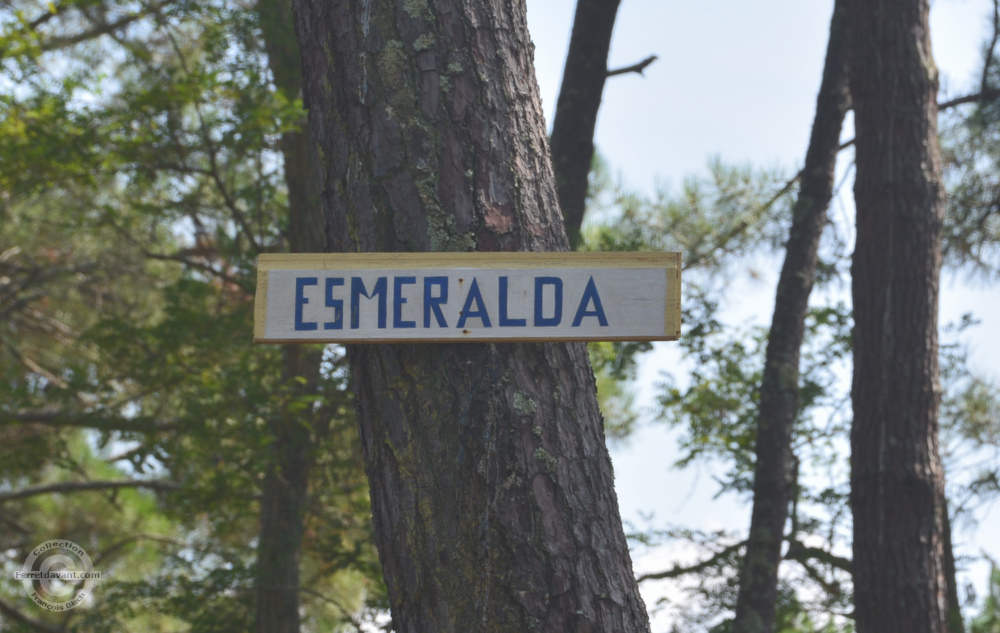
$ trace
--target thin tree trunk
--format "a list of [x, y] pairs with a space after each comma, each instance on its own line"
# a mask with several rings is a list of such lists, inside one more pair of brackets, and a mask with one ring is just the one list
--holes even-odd
[[[323, 421], [311, 420], [306, 412], [289, 410], [279, 419], [272, 421], [271, 461], [263, 483], [257, 557], [257, 633], [298, 633], [300, 629], [299, 604], [300, 567], [303, 531], [303, 516], [307, 501], [314, 434], [324, 426]], [[324, 252], [326, 243], [320, 199], [320, 176], [307, 123], [303, 120], [301, 130], [285, 132], [280, 140], [289, 201], [288, 239], [290, 252]], [[301, 95], [301, 69], [289, 0], [259, 0], [257, 8], [269, 63], [275, 85], [290, 99]], [[317, 393], [322, 352], [314, 347], [284, 346], [283, 384], [289, 387], [292, 394], [304, 395]]]
[[553, 121], [551, 140], [552, 161], [558, 197], [571, 247], [575, 248], [579, 244], [581, 227], [585, 210], [589, 174], [594, 151], [593, 139], [607, 72], [607, 62], [613, 29], [620, 0], [578, 0], [563, 76]]
[[943, 545], [943, 475], [938, 442], [939, 377], [937, 323], [943, 193], [936, 129], [938, 76], [931, 53], [928, 0], [850, 0], [848, 7], [851, 89], [855, 110], [857, 172], [855, 190], [857, 209], [857, 240], [852, 267], [854, 310], [854, 354], [851, 500], [854, 517], [853, 571], [856, 621], [858, 633], [941, 633], [947, 630], [947, 608]]
[[[272, 442], [270, 449], [271, 460], [262, 488], [256, 571], [256, 608], [258, 633], [298, 633], [300, 629], [299, 604], [299, 586], [304, 510], [306, 506], [312, 443], [310, 424], [299, 415], [287, 411], [282, 419], [271, 422]], [[306, 377], [306, 383], [295, 388], [302, 394], [310, 383], [314, 390], [319, 369], [320, 354], [310, 349], [295, 349], [286, 345], [284, 373], [287, 385], [294, 384], [291, 379], [296, 376]]]
[[942, 528], [943, 540], [944, 570], [945, 580], [947, 584], [947, 621], [949, 633], [965, 633], [964, 621], [962, 617], [960, 600], [958, 595], [957, 572], [951, 528], [951, 520], [948, 508], [947, 498], [943, 499], [942, 516], [943, 523]]
[[740, 633], [761, 633], [774, 631], [778, 573], [785, 525], [792, 492], [792, 433], [799, 402], [799, 362], [809, 298], [814, 283], [820, 239], [827, 220], [827, 211], [832, 195], [840, 134], [844, 118], [850, 106], [847, 76], [846, 26], [843, 0], [838, 0], [834, 7], [823, 77], [817, 100], [816, 114], [786, 246], [786, 255], [778, 283], [761, 389], [757, 431], [753, 510], [749, 535], [740, 577], [740, 586], [733, 631]]
[[[455, 344], [451, 345], [360, 345], [349, 348], [363, 450], [370, 483], [376, 538], [392, 608], [394, 630], [400, 632], [649, 631], [647, 615], [636, 586], [618, 512], [612, 472], [585, 347], [578, 344]], [[296, 26], [303, 57], [306, 103], [322, 158], [324, 206], [334, 248], [351, 251], [564, 251], [568, 246], [556, 199], [522, 0], [383, 0], [296, 0]]]

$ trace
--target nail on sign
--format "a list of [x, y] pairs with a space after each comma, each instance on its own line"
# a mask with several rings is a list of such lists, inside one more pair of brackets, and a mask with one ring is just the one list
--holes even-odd
[[261, 255], [259, 260], [254, 339], [257, 343], [322, 342], [355, 343], [398, 342], [605, 341], [677, 340], [680, 328], [680, 253], [368, 253], [352, 254]]

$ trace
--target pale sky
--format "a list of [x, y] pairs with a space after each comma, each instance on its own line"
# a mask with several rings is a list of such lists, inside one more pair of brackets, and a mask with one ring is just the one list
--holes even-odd
[[[611, 78], [606, 86], [595, 141], [615, 174], [632, 187], [651, 192], [657, 184], [678, 184], [685, 176], [702, 170], [708, 158], [718, 154], [724, 161], [797, 170], [805, 155], [823, 64], [833, 0], [622, 0], [614, 35], [609, 67], [628, 66], [654, 53], [660, 58], [646, 69], [645, 78], [632, 74]], [[640, 521], [640, 513], [655, 512], [655, 523], [746, 531], [750, 510], [730, 496], [711, 500], [717, 489], [709, 469], [680, 471], [670, 468], [677, 455], [674, 437], [661, 425], [645, 425], [628, 445], [612, 447], [620, 506], [625, 520]], [[988, 0], [938, 0], [932, 3], [932, 34], [935, 58], [942, 75], [943, 98], [973, 92], [981, 47], [989, 31], [992, 3]], [[945, 275], [940, 322], [957, 321], [964, 312], [972, 311], [983, 323], [963, 339], [972, 347], [972, 365], [1000, 379], [1000, 292]], [[570, 33], [575, 0], [528, 0], [529, 25], [536, 48], [535, 63], [547, 120], [551, 122]], [[732, 322], [768, 324], [773, 303], [775, 273], [761, 281], [740, 280], [732, 285], [726, 313]], [[958, 534], [964, 552], [975, 555], [983, 549], [1000, 559], [1000, 508], [984, 514], [979, 531]], [[676, 344], [664, 343], [644, 359], [638, 388], [640, 403], [651, 405], [659, 371], [677, 362]], [[634, 562], [639, 572], [662, 570], [671, 559], [670, 552], [639, 553]], [[959, 575], [973, 582], [982, 594], [987, 568], [980, 564]], [[853, 208], [850, 183], [842, 190], [840, 203], [850, 216]], [[671, 618], [663, 613], [654, 619], [654, 631], [667, 631]], [[665, 588], [643, 587], [648, 607]], [[849, 288], [840, 297], [849, 300]]]

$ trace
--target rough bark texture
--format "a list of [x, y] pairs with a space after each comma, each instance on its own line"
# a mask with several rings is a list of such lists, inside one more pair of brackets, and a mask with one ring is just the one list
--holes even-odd
[[854, 353], [851, 499], [854, 519], [853, 571], [856, 621], [858, 633], [940, 633], [947, 630], [943, 543], [943, 474], [938, 445], [939, 382], [937, 320], [943, 198], [936, 125], [938, 76], [931, 54], [927, 0], [850, 0], [848, 6], [851, 88], [855, 110], [857, 172], [855, 190], [857, 209], [857, 239], [852, 268], [854, 309]]
[[[375, 532], [397, 632], [649, 631], [648, 620], [633, 577], [613, 487], [613, 477], [585, 347], [578, 344], [359, 345], [349, 350], [357, 398], [359, 427], [371, 490]], [[311, 127], [321, 152], [324, 203], [330, 239], [335, 249], [357, 251], [565, 250], [568, 245], [557, 204], [522, 1], [394, 0], [297, 0], [295, 7]]]
[[818, 247], [827, 219], [827, 211], [832, 195], [841, 128], [850, 103], [847, 74], [846, 25], [843, 0], [838, 0], [834, 8], [825, 65], [810, 142], [800, 181], [800, 191], [794, 207], [785, 258], [778, 283], [760, 395], [752, 519], [741, 573], [734, 631], [740, 633], [761, 633], [774, 631], [778, 570], [793, 481], [792, 433], [799, 402], [799, 364], [808, 304], [816, 272]]
[[[260, 526], [258, 539], [256, 581], [257, 629], [258, 633], [298, 633], [300, 629], [299, 604], [300, 567], [303, 531], [303, 515], [308, 498], [309, 473], [312, 460], [313, 432], [323, 425], [303, 417], [304, 413], [287, 413], [282, 419], [271, 421], [271, 460], [262, 488]], [[280, 140], [289, 200], [288, 246], [292, 252], [320, 252], [327, 249], [320, 196], [320, 179], [318, 165], [307, 125], [304, 121], [301, 130], [285, 132]], [[259, 0], [257, 7], [272, 76], [276, 87], [290, 98], [300, 97], [302, 83], [299, 57], [289, 0]], [[321, 351], [309, 347], [288, 345], [284, 347], [283, 383], [303, 394], [316, 393], [321, 363]]]
[[571, 246], [575, 248], [579, 244], [581, 227], [585, 210], [589, 174], [594, 151], [593, 139], [607, 72], [607, 61], [613, 29], [620, 0], [578, 0], [563, 77], [553, 121], [551, 140], [552, 161], [558, 196]]

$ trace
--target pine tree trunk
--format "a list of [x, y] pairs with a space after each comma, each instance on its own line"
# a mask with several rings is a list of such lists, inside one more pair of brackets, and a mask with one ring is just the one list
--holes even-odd
[[[648, 619], [635, 583], [619, 516], [610, 463], [585, 347], [579, 344], [457, 344], [453, 345], [358, 345], [349, 350], [357, 399], [359, 427], [371, 491], [375, 532], [397, 632], [649, 631]], [[564, 251], [568, 245], [557, 204], [522, 1], [386, 0], [297, 0], [295, 8], [311, 128], [320, 148], [327, 224], [336, 251]]]
[[854, 546], [853, 569], [856, 621], [858, 633], [943, 633], [946, 629], [946, 588], [943, 547], [943, 474], [938, 445], [939, 381], [937, 319], [943, 198], [936, 125], [938, 76], [931, 53], [927, 0], [850, 0], [848, 15], [851, 51], [851, 88], [855, 112], [857, 171], [855, 194], [857, 206], [857, 241], [852, 268], [855, 327], [854, 352], [851, 503], [854, 515]]
[[607, 62], [613, 29], [620, 0], [578, 0], [568, 52], [553, 122], [551, 141], [552, 160], [558, 196], [571, 246], [575, 248], [579, 244], [581, 227], [585, 211], [589, 175], [594, 152], [593, 138], [607, 73]]
[[[283, 418], [271, 422], [272, 442], [270, 449], [270, 462], [261, 491], [260, 527], [258, 536], [256, 574], [256, 623], [258, 633], [298, 633], [300, 629], [299, 602], [300, 567], [303, 532], [303, 514], [306, 506], [312, 448], [311, 425], [298, 414], [287, 412]], [[320, 354], [316, 350], [286, 346], [284, 374], [287, 384], [292, 385], [292, 379], [297, 376], [306, 377], [306, 384], [295, 389], [303, 393], [311, 386], [314, 392], [320, 365]]]
[[823, 77], [817, 100], [816, 114], [786, 246], [786, 255], [778, 283], [761, 389], [757, 433], [753, 513], [741, 574], [734, 629], [738, 633], [760, 633], [774, 631], [778, 570], [792, 487], [792, 433], [799, 402], [799, 363], [809, 299], [814, 282], [820, 238], [827, 221], [827, 211], [832, 195], [840, 134], [844, 118], [850, 106], [847, 75], [846, 25], [843, 0], [838, 0], [834, 7]]
[[[301, 411], [286, 411], [281, 419], [271, 421], [270, 463], [262, 486], [256, 572], [256, 623], [258, 633], [299, 633], [300, 569], [304, 519], [315, 434], [327, 425], [324, 421], [308, 419], [308, 413]], [[324, 252], [326, 243], [320, 199], [320, 175], [307, 123], [303, 121], [302, 130], [284, 132], [280, 140], [289, 202], [288, 241], [290, 252]], [[299, 57], [289, 0], [259, 0], [257, 7], [270, 70], [276, 87], [290, 98], [300, 97], [302, 83]], [[316, 394], [319, 378], [322, 352], [315, 348], [288, 345], [284, 347], [283, 383], [295, 394]]]

